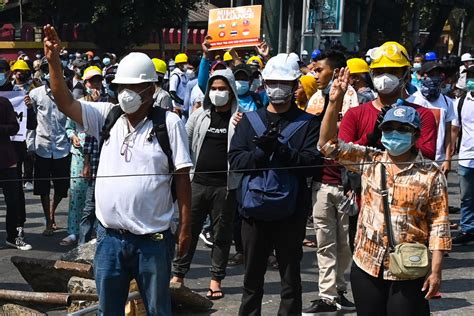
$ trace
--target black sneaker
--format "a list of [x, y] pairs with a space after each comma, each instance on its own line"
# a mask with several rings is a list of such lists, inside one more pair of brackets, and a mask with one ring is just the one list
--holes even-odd
[[353, 311], [357, 310], [355, 304], [348, 300], [345, 296], [346, 292], [344, 291], [338, 291], [339, 298], [336, 299], [336, 306], [338, 310]]
[[462, 232], [461, 234], [457, 236], [452, 240], [452, 244], [455, 245], [463, 245], [471, 242], [474, 241], [474, 234], [466, 233]]
[[6, 244], [7, 245], [11, 247], [20, 250], [31, 250], [32, 248], [32, 246], [25, 242], [24, 243], [23, 237], [16, 237], [14, 241], [12, 242], [8, 241], [7, 239]]
[[319, 313], [332, 313], [337, 312], [337, 306], [325, 300], [321, 299], [320, 300], [316, 300], [311, 302], [311, 306], [308, 307], [302, 310], [302, 316], [310, 316]]
[[213, 247], [214, 239], [212, 233], [208, 231], [202, 231], [199, 236], [202, 241], [209, 247]]

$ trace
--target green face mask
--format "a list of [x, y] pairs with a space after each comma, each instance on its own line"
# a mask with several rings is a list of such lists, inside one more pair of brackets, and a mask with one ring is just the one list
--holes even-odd
[[466, 81], [466, 89], [471, 92], [473, 92], [474, 90], [474, 78], [468, 78]]

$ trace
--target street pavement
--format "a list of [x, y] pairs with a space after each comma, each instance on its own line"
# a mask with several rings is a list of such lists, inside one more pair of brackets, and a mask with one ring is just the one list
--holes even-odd
[[[64, 247], [59, 245], [60, 240], [66, 236], [68, 200], [62, 200], [56, 216], [59, 228], [52, 237], [44, 237], [41, 233], [44, 227], [44, 220], [39, 198], [27, 192], [26, 196], [27, 208], [26, 239], [34, 248], [30, 251], [22, 251], [6, 248], [3, 242], [6, 238], [5, 229], [5, 205], [2, 194], [0, 198], [0, 289], [25, 290], [31, 290], [30, 288], [10, 261], [11, 256], [17, 255], [38, 258], [57, 259], [64, 253], [74, 247]], [[444, 259], [443, 280], [441, 288], [442, 298], [430, 301], [431, 309], [434, 315], [474, 315], [474, 245], [454, 247], [448, 258]], [[184, 310], [176, 310], [175, 315], [237, 315], [242, 293], [243, 266], [228, 267], [228, 274], [223, 283], [225, 298], [214, 302], [213, 309], [206, 313], [195, 313]], [[186, 286], [205, 296], [210, 280], [209, 266], [210, 262], [210, 250], [200, 240], [191, 269], [185, 281]], [[317, 299], [317, 283], [318, 273], [314, 249], [305, 247], [302, 268], [303, 305], [308, 306], [312, 300]], [[277, 315], [279, 303], [280, 281], [278, 271], [269, 268], [265, 278], [265, 293], [262, 305], [262, 315]], [[453, 172], [448, 177], [450, 202], [451, 206], [459, 207], [459, 189], [457, 175]], [[49, 315], [62, 315], [66, 311], [49, 311]], [[454, 222], [459, 222], [459, 213], [450, 215]], [[307, 230], [309, 238], [314, 240], [314, 234], [313, 230]], [[349, 288], [348, 298], [352, 299], [352, 295]], [[459, 232], [453, 231], [454, 236]], [[235, 251], [232, 246], [231, 254]], [[354, 312], [346, 315], [355, 315]]]

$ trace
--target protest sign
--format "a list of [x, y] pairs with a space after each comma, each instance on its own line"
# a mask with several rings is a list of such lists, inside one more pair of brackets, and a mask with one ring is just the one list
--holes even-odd
[[221, 8], [209, 10], [208, 34], [211, 38], [210, 43], [211, 47], [210, 50], [224, 49], [236, 47], [256, 46], [260, 41], [261, 15], [262, 5], [256, 5], [252, 6], [245, 6], [230, 8]]
[[0, 91], [0, 95], [8, 99], [12, 103], [20, 128], [17, 134], [11, 137], [11, 141], [26, 141], [27, 112], [27, 108], [24, 102], [25, 95], [23, 91]]

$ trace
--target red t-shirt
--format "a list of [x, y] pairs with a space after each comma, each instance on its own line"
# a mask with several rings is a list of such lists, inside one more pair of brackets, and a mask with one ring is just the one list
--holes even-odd
[[[372, 101], [350, 109], [344, 115], [339, 128], [338, 138], [346, 142], [351, 142], [355, 144], [366, 145], [367, 143], [367, 134], [372, 132], [380, 110], [379, 110], [373, 106]], [[414, 104], [413, 107], [419, 113], [421, 120], [421, 127], [420, 136], [416, 145], [423, 155], [425, 157], [433, 160], [435, 157], [437, 137], [437, 126], [434, 114], [430, 109]]]

